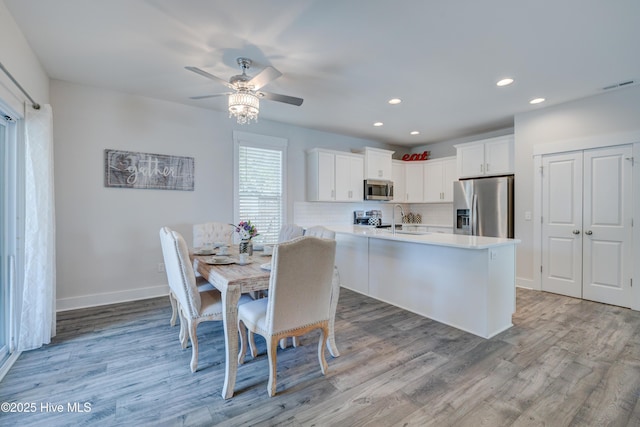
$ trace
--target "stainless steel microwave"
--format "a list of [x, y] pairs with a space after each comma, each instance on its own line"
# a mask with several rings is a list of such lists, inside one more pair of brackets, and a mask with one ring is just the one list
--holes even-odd
[[380, 180], [368, 179], [364, 181], [364, 200], [371, 200], [388, 201], [393, 200], [393, 182], [386, 180]]

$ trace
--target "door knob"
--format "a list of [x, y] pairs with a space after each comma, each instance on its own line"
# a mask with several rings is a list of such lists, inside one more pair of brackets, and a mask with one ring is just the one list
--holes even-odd
[[584, 233], [587, 235], [592, 235], [593, 234], [591, 230], [589, 230]]
[[580, 230], [576, 230], [578, 229], [574, 230], [571, 232], [575, 235], [576, 235], [580, 234]]

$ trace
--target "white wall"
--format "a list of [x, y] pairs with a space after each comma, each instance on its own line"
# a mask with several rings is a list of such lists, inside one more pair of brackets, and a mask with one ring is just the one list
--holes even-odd
[[515, 190], [515, 227], [516, 237], [522, 240], [517, 250], [517, 267], [518, 285], [526, 287], [535, 287], [532, 281], [534, 276], [533, 253], [533, 225], [531, 221], [525, 221], [524, 216], [527, 211], [533, 212], [534, 203], [533, 196], [534, 181], [533, 158], [533, 147], [540, 144], [587, 140], [604, 137], [615, 144], [619, 135], [640, 132], [640, 86], [633, 86], [574, 101], [521, 114], [515, 116], [515, 167], [516, 171]]
[[[5, 67], [38, 104], [49, 104], [49, 80], [44, 70], [12, 17], [6, 8], [5, 4], [1, 0], [0, 5], [0, 61]], [[24, 116], [24, 103], [27, 99], [4, 73], [0, 71], [0, 99], [22, 117]]]
[[[233, 222], [233, 129], [289, 139], [287, 216], [293, 219], [293, 203], [305, 200], [305, 150], [314, 146], [347, 151], [367, 145], [394, 149], [374, 142], [300, 128], [262, 120], [249, 126], [239, 126], [224, 113], [54, 80], [50, 83], [54, 118], [57, 251], [58, 310], [116, 302], [165, 294], [168, 290], [164, 273], [159, 273], [156, 268], [162, 260], [158, 234], [159, 228], [166, 225], [182, 233], [189, 243], [192, 238], [191, 224], [212, 221]], [[194, 192], [105, 188], [103, 183], [104, 165], [103, 152], [106, 148], [195, 157], [195, 188]]]

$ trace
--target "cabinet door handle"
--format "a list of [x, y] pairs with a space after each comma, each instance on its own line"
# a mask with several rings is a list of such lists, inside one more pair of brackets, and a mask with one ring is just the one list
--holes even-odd
[[489, 172], [489, 165], [487, 162], [486, 167], [486, 172]]
[[331, 197], [334, 198], [335, 198], [335, 190], [332, 190], [331, 193]]
[[587, 235], [592, 235], [593, 234], [591, 230], [589, 230], [584, 233]]
[[580, 234], [580, 230], [576, 229], [571, 232], [575, 235], [576, 235]]
[[484, 173], [484, 164], [479, 165], [481, 166], [480, 171]]

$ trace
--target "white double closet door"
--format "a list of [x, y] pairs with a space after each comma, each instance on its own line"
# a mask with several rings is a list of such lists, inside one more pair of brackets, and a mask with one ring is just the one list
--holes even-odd
[[630, 308], [631, 296], [632, 248], [632, 146], [616, 146], [567, 153], [546, 155], [542, 159], [542, 290]]

